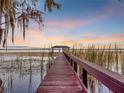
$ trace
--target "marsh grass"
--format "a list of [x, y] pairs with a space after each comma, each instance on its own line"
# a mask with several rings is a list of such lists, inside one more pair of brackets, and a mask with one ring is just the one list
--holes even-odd
[[124, 50], [119, 48], [117, 45], [118, 44], [112, 45], [113, 44], [101, 46], [97, 45], [88, 45], [87, 47], [80, 44], [79, 45], [75, 44], [77, 45], [73, 45], [72, 50], [71, 48], [70, 53], [81, 58], [82, 59], [90, 61], [88, 62], [93, 62], [91, 63], [97, 64], [109, 70], [110, 70], [121, 73], [122, 74], [124, 74], [124, 65], [123, 67], [124, 63], [123, 65], [124, 61]]
[[[70, 49], [70, 54], [72, 54], [84, 60], [88, 60], [88, 61], [101, 66], [102, 67], [107, 68], [105, 69], [110, 70], [118, 73], [122, 75], [124, 75], [124, 49], [120, 49], [117, 44], [113, 45], [112, 44], [108, 45], [98, 46], [100, 45], [92, 45], [84, 46], [80, 44], [77, 44], [73, 45], [72, 49]], [[89, 93], [96, 93], [96, 91], [98, 91], [97, 93], [111, 93], [111, 90], [109, 89], [96, 78], [90, 74], [88, 72], [88, 89]], [[78, 73], [82, 72], [80, 69]]]

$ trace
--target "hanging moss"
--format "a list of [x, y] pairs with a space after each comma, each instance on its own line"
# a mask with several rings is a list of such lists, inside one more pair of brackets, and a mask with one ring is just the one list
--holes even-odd
[[[9, 30], [10, 32], [9, 28], [11, 28], [12, 34], [12, 43], [14, 43], [14, 36], [15, 24], [18, 24], [18, 26], [23, 32], [23, 39], [25, 39], [25, 32], [27, 27], [28, 29], [29, 20], [33, 20], [37, 22], [39, 25], [43, 24], [43, 21], [42, 16], [43, 12], [38, 9], [37, 6], [36, 6], [39, 0], [0, 0], [0, 44], [2, 40], [3, 42], [3, 47], [5, 47], [5, 43], [7, 46], [7, 39]], [[53, 7], [57, 7], [55, 8], [60, 9], [60, 5], [59, 4], [54, 1], [56, 0], [45, 0], [44, 3], [46, 9], [50, 12], [51, 12], [52, 8]], [[4, 20], [5, 22], [2, 21]]]

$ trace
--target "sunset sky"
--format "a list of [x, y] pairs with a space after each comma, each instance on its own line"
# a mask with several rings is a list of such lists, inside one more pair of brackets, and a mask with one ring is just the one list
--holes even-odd
[[[44, 27], [42, 27], [39, 31], [39, 27], [36, 23], [32, 22], [31, 22], [27, 32], [26, 33], [26, 38], [25, 42], [22, 38], [22, 36], [21, 32], [16, 31], [15, 37], [15, 41], [14, 45], [17, 46], [25, 46], [36, 47], [40, 47], [45, 45], [48, 46], [51, 44], [55, 45], [56, 44], [66, 44], [71, 46], [75, 43], [80, 43], [87, 44], [91, 43], [100, 44], [106, 44], [113, 43], [113, 44], [117, 43], [122, 47], [124, 47], [124, 2], [118, 2], [118, 0], [55, 0], [58, 2], [62, 5], [60, 11], [57, 11], [55, 8], [51, 13], [45, 12], [43, 16], [44, 22]], [[45, 0], [41, 0], [38, 5], [38, 6], [42, 11], [43, 9], [43, 5], [42, 1], [44, 1]], [[8, 45], [13, 45], [10, 40], [9, 42], [8, 40]]]

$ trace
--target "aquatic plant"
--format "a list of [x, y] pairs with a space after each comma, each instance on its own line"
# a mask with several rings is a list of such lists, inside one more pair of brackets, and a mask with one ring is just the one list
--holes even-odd
[[[94, 44], [86, 46], [82, 46], [81, 44], [77, 45], [78, 44], [74, 45], [73, 44], [72, 50], [69, 52], [72, 54], [81, 58], [81, 59], [88, 60], [88, 61], [99, 65], [107, 69], [112, 70], [114, 67], [114, 72], [115, 71], [118, 72], [119, 70], [119, 61], [123, 62], [124, 60], [122, 57], [124, 57], [124, 54], [123, 49], [119, 49], [117, 45], [118, 44], [112, 45], [113, 44], [108, 45], [104, 45], [100, 47], [99, 45], [94, 45]], [[111, 65], [113, 64], [114, 64], [114, 65]], [[114, 66], [115, 65], [115, 69]], [[123, 67], [122, 69], [124, 69]]]

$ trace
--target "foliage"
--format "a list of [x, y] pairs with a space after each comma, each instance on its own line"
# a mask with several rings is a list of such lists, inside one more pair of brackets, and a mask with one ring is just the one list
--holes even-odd
[[[3, 43], [3, 47], [7, 44], [7, 40], [9, 29], [10, 27], [11, 29], [12, 37], [12, 41], [14, 44], [14, 34], [15, 26], [16, 26], [15, 24], [17, 23], [19, 28], [23, 31], [23, 37], [25, 40], [25, 32], [26, 28], [28, 28], [29, 19], [30, 20], [35, 20], [39, 25], [43, 23], [42, 14], [44, 13], [36, 7], [37, 3], [41, 0], [0, 0], [0, 44], [1, 42]], [[45, 10], [48, 10], [50, 12], [52, 11], [52, 7], [57, 7], [55, 8], [60, 9], [60, 5], [59, 4], [54, 1], [56, 0], [46, 0], [42, 3], [44, 3]]]

